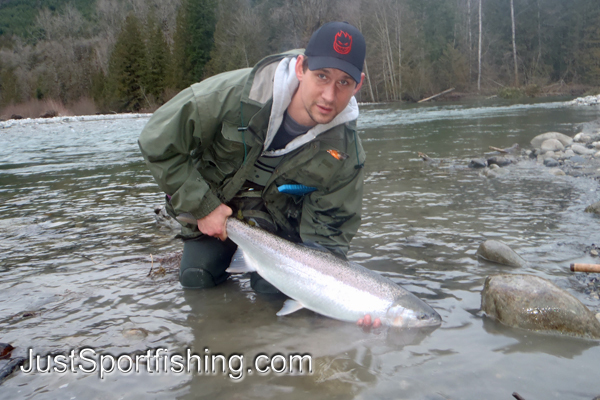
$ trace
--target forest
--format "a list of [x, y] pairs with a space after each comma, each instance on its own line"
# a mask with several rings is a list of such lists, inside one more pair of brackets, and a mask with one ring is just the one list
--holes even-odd
[[457, 94], [501, 95], [596, 94], [600, 85], [600, 0], [212, 0], [0, 0], [0, 117], [19, 104], [50, 101], [64, 112], [82, 113], [152, 111], [189, 85], [224, 71], [252, 66], [267, 55], [305, 46], [314, 30], [330, 20], [344, 20], [358, 26], [367, 40], [366, 79], [358, 98], [365, 102], [415, 101], [450, 88]]

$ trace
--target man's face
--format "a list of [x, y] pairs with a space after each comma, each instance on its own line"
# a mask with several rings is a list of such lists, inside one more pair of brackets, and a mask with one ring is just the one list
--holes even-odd
[[302, 66], [303, 56], [299, 56], [296, 65], [296, 73], [300, 83], [296, 95], [299, 101], [300, 111], [303, 121], [298, 120], [298, 116], [293, 116], [297, 122], [307, 126], [313, 126], [317, 124], [326, 124], [330, 122], [341, 112], [345, 109], [352, 97], [359, 91], [364, 79], [364, 74], [362, 74], [361, 80], [358, 84], [346, 73], [338, 69], [332, 68], [325, 68], [312, 71], [307, 68], [305, 72]]

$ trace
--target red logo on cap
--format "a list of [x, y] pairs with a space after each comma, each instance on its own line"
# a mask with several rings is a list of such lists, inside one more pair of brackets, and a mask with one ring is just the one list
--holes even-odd
[[352, 36], [346, 32], [340, 30], [336, 35], [334, 41], [333, 47], [336, 52], [343, 55], [347, 54], [351, 51], [352, 43]]

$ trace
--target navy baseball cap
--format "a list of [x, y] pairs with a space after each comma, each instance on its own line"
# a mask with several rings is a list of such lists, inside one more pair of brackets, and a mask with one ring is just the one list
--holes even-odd
[[328, 22], [314, 32], [305, 50], [305, 54], [308, 58], [308, 67], [311, 71], [323, 68], [335, 68], [343, 71], [350, 75], [358, 84], [361, 80], [361, 75], [366, 53], [366, 45], [364, 37], [358, 29], [352, 25], [346, 22]]

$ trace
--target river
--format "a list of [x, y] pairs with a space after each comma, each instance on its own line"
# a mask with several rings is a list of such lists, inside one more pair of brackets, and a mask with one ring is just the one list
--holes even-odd
[[[153, 209], [163, 200], [138, 151], [137, 138], [148, 118], [18, 124], [0, 130], [0, 341], [16, 346], [15, 354], [64, 355], [86, 349], [106, 356], [107, 370], [112, 357], [140, 355], [158, 347], [186, 358], [187, 350], [199, 355], [244, 356], [244, 368], [233, 374], [218, 372], [166, 373], [160, 365], [142, 362], [140, 371], [101, 373], [88, 361], [86, 371], [15, 373], [0, 386], [0, 398], [55, 399], [185, 398], [398, 399], [510, 399], [513, 391], [528, 399], [590, 399], [600, 394], [596, 379], [600, 350], [598, 342], [533, 333], [503, 326], [478, 313], [485, 276], [506, 272], [532, 274], [547, 278], [574, 295], [595, 312], [600, 311], [600, 301], [585, 294], [567, 267], [572, 262], [593, 262], [585, 247], [600, 243], [599, 218], [583, 212], [586, 206], [600, 200], [598, 183], [588, 178], [556, 177], [534, 162], [526, 161], [507, 167], [510, 174], [489, 180], [466, 166], [471, 158], [481, 157], [490, 146], [507, 147], [517, 143], [526, 149], [533, 136], [555, 130], [574, 137], [577, 124], [600, 118], [600, 108], [567, 106], [560, 100], [518, 104], [491, 100], [478, 103], [444, 103], [420, 105], [362, 105], [359, 130], [367, 155], [363, 224], [351, 247], [350, 259], [384, 274], [430, 303], [443, 317], [443, 325], [434, 331], [366, 330], [304, 311], [280, 318], [275, 315], [284, 300], [279, 296], [255, 295], [246, 276], [232, 278], [222, 285], [206, 291], [182, 291], [175, 273], [148, 276], [159, 267], [157, 257], [183, 248], [171, 229], [156, 224]], [[531, 264], [519, 270], [478, 260], [474, 253], [485, 239], [503, 240]], [[296, 355], [311, 354], [312, 373], [262, 373], [252, 368], [256, 356]], [[426, 164], [416, 155], [419, 150], [440, 161]]]

